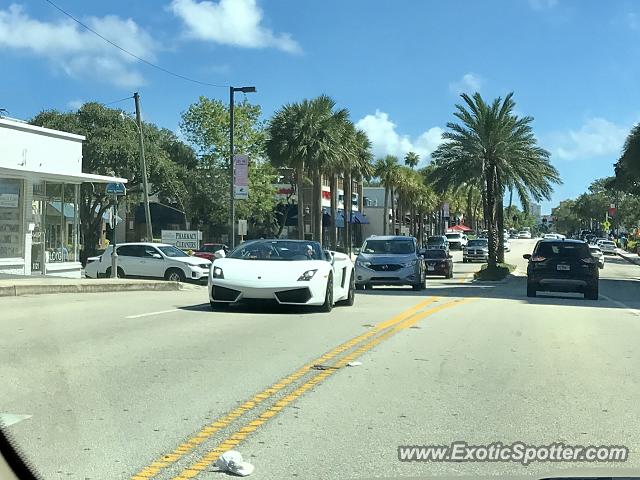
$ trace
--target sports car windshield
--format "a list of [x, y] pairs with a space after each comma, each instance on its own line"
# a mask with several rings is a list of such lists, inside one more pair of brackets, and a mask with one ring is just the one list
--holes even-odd
[[317, 242], [306, 242], [282, 240], [258, 240], [245, 243], [237, 247], [228, 257], [245, 260], [301, 261], [308, 260], [324, 260], [325, 258], [322, 250], [320, 246]]
[[367, 240], [363, 246], [362, 251], [368, 254], [376, 253], [381, 254], [410, 254], [415, 252], [415, 246], [413, 241], [401, 239], [399, 240]]

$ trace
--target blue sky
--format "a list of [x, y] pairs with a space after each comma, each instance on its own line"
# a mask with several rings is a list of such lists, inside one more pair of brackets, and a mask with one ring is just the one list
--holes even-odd
[[[59, 5], [108, 38], [148, 60], [188, 76], [221, 85], [255, 85], [259, 92], [250, 99], [262, 105], [266, 117], [283, 104], [326, 92], [350, 110], [352, 119], [368, 132], [377, 155], [390, 153], [402, 156], [412, 148], [425, 159], [436, 146], [461, 91], [479, 91], [489, 99], [514, 90], [518, 113], [535, 116], [534, 128], [542, 146], [551, 151], [553, 164], [560, 170], [565, 185], [557, 187], [551, 202], [543, 203], [543, 214], [561, 200], [580, 194], [593, 179], [611, 174], [628, 131], [640, 118], [640, 3], [629, 0], [393, 0], [270, 0], [149, 0], [97, 2], [54, 0]], [[84, 101], [111, 102], [140, 91], [145, 119], [177, 131], [181, 112], [201, 95], [227, 100], [229, 90], [183, 82], [136, 62], [75, 24], [43, 0], [0, 0], [0, 104], [13, 117], [28, 119], [44, 108], [70, 109]], [[132, 100], [113, 105], [132, 111]]]

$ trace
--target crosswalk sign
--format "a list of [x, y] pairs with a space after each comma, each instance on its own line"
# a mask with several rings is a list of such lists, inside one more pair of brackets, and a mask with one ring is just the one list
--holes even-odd
[[605, 220], [602, 224], [604, 230], [608, 231], [610, 229], [611, 225], [609, 221], [607, 220]]

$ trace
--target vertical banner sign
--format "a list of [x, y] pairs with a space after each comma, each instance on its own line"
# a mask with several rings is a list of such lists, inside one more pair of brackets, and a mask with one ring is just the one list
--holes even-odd
[[234, 155], [234, 199], [248, 199], [248, 188], [249, 184], [248, 173], [249, 163], [247, 155]]
[[449, 204], [450, 203], [444, 203], [443, 206], [442, 211], [443, 209], [443, 216], [444, 218], [448, 218], [450, 217]]

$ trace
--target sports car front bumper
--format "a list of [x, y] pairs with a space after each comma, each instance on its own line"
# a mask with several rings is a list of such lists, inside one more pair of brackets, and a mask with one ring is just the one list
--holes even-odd
[[297, 305], [321, 305], [325, 302], [326, 283], [320, 279], [304, 282], [276, 283], [252, 281], [234, 281], [222, 279], [213, 279], [209, 284], [208, 288], [210, 301], [229, 303], [236, 303], [245, 300], [271, 300], [280, 304]]

